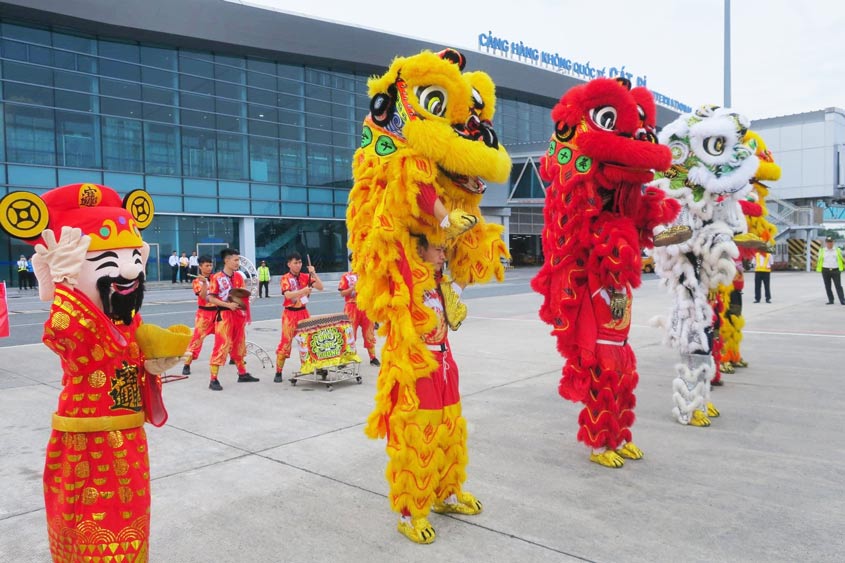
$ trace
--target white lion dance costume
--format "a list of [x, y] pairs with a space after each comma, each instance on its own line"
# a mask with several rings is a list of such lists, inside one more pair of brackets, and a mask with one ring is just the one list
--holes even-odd
[[672, 294], [674, 301], [670, 317], [665, 323], [667, 343], [680, 351], [681, 359], [673, 385], [674, 415], [680, 423], [703, 427], [710, 426], [710, 418], [720, 414], [710, 400], [710, 384], [717, 370], [713, 358], [714, 316], [708, 297], [709, 291], [731, 283], [736, 273], [735, 259], [740, 255], [734, 236], [748, 229], [738, 201], [750, 190], [749, 181], [757, 170], [758, 160], [752, 148], [743, 142], [749, 125], [745, 117], [727, 109], [705, 106], [670, 123], [660, 134], [660, 142], [668, 145], [672, 152], [672, 167], [667, 173], [656, 175], [655, 183], [683, 207], [674, 225], [692, 228], [692, 238], [678, 245], [656, 248], [654, 254], [656, 271]]
[[[365, 432], [372, 438], [387, 437], [389, 497], [392, 509], [401, 514], [398, 530], [416, 543], [432, 543], [436, 534], [428, 519], [429, 511], [477, 514], [482, 506], [472, 495], [462, 490], [467, 462], [466, 427], [457, 390], [457, 373], [443, 325], [443, 312], [453, 331], [460, 322], [461, 305], [448, 279], [436, 280], [433, 266], [421, 260], [416, 235], [424, 235], [431, 245], [445, 246], [452, 276], [459, 286], [503, 278], [502, 258], [507, 256], [500, 226], [484, 223], [479, 206], [484, 184], [481, 178], [502, 183], [510, 172], [510, 157], [499, 143], [491, 123], [495, 108], [494, 86], [488, 75], [480, 72], [462, 72], [466, 60], [451, 48], [439, 53], [424, 52], [411, 57], [395, 59], [385, 74], [370, 80], [371, 111], [364, 122], [361, 147], [355, 154], [353, 169], [355, 182], [349, 198], [347, 222], [358, 275], [358, 305], [372, 321], [382, 324], [380, 334], [386, 336], [374, 407]], [[437, 385], [451, 385], [450, 393], [439, 392]]]

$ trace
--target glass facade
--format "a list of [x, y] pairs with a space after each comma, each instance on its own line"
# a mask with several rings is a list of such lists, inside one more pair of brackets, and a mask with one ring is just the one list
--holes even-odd
[[[207, 229], [212, 216], [227, 216], [235, 226], [242, 217], [256, 217], [256, 258], [272, 258], [290, 248], [282, 233], [302, 232], [300, 248], [324, 259], [323, 270], [345, 267], [345, 215], [347, 195], [352, 183], [351, 164], [361, 123], [369, 108], [365, 75], [262, 59], [80, 35], [69, 30], [41, 28], [0, 20], [0, 165], [0, 195], [21, 189], [40, 193], [58, 185], [87, 181], [106, 184], [122, 193], [141, 187], [153, 195], [158, 213], [144, 238], [160, 247], [164, 261], [170, 248], [189, 251], [204, 242], [236, 243], [237, 229]], [[501, 99], [495, 123], [504, 145], [548, 139], [550, 109], [514, 100]], [[22, 250], [32, 251], [2, 234], [0, 260], [10, 267]], [[185, 230], [168, 227], [181, 215]], [[275, 231], [264, 244], [264, 231]]]

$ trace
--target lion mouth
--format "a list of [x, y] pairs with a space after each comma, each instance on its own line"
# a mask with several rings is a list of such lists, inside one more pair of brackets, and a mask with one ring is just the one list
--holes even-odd
[[487, 187], [485, 182], [480, 177], [463, 175], [450, 172], [442, 167], [439, 167], [440, 171], [450, 179], [454, 185], [471, 193], [476, 194], [483, 194], [486, 190]]
[[498, 149], [498, 138], [493, 127], [491, 122], [487, 120], [482, 121], [475, 115], [471, 115], [468, 119], [466, 123], [453, 125], [453, 128], [460, 137], [474, 141], [480, 140], [487, 146], [494, 149]]

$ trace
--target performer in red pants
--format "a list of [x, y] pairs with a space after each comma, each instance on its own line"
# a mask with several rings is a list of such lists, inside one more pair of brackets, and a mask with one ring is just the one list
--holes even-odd
[[281, 292], [284, 297], [282, 317], [281, 338], [276, 352], [277, 356], [276, 370], [274, 382], [282, 382], [282, 372], [286, 359], [290, 357], [292, 343], [299, 322], [310, 317], [306, 307], [312, 288], [322, 291], [324, 287], [313, 266], [309, 264], [307, 273], [302, 271], [302, 258], [300, 254], [294, 251], [289, 255], [287, 263], [289, 272], [283, 275], [280, 281]]
[[[375, 352], [376, 339], [374, 325], [362, 310], [358, 309], [356, 301], [357, 293], [355, 288], [358, 277], [354, 270], [342, 275], [341, 279], [338, 285], [338, 290], [345, 300], [344, 312], [350, 320], [352, 324], [353, 337], [357, 337], [359, 327], [370, 358], [370, 364], [374, 366], [381, 366]], [[352, 260], [352, 253], [349, 256], [350, 263]]]
[[207, 300], [211, 273], [213, 265], [211, 258], [205, 255], [198, 258], [199, 273], [193, 281], [193, 290], [197, 298], [197, 308], [193, 336], [186, 352], [191, 355], [186, 358], [181, 374], [186, 375], [191, 375], [190, 364], [199, 357], [204, 339], [208, 336], [214, 334], [217, 311], [217, 307], [210, 304]]

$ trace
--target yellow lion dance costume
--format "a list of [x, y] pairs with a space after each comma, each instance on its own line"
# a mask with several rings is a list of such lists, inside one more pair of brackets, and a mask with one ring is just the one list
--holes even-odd
[[[760, 238], [769, 248], [774, 249], [777, 227], [767, 219], [768, 211], [765, 203], [770, 190], [762, 181], [777, 181], [781, 175], [781, 167], [775, 163], [773, 156], [762, 138], [756, 132], [748, 130], [743, 141], [754, 149], [759, 162], [755, 176], [752, 178], [753, 190], [748, 196], [749, 204], [743, 206], [749, 234]], [[733, 373], [735, 367], [743, 368], [749, 365], [740, 352], [740, 347], [745, 320], [742, 314], [742, 306], [741, 295], [734, 286], [720, 286], [719, 289], [724, 305], [721, 311], [720, 337], [722, 341], [721, 373]], [[742, 258], [754, 260], [754, 252], [741, 252]]]
[[[369, 80], [370, 113], [364, 121], [361, 145], [353, 160], [354, 185], [350, 193], [347, 215], [349, 242], [359, 276], [357, 303], [370, 319], [381, 324], [380, 334], [385, 337], [374, 410], [369, 417], [365, 433], [372, 438], [387, 437], [389, 496], [392, 509], [400, 513], [399, 531], [417, 543], [431, 543], [436, 535], [426, 517], [432, 507], [439, 512], [478, 513], [482, 506], [468, 493], [461, 491], [467, 462], [465, 422], [461, 415], [460, 400], [435, 411], [420, 406], [418, 380], [430, 378], [446, 361], [425, 340], [440, 322], [437, 313], [423, 302], [433, 291], [439, 294], [452, 329], [463, 319], [455, 318], [463, 307], [452, 287], [504, 279], [502, 259], [508, 257], [501, 226], [484, 223], [479, 207], [485, 179], [501, 183], [508, 178], [511, 162], [490, 124], [495, 111], [495, 88], [489, 76], [481, 72], [462, 72], [466, 60], [458, 51], [447, 49], [438, 54], [427, 51], [411, 57], [397, 57], [384, 75]], [[454, 284], [444, 276], [437, 282], [433, 266], [423, 261], [417, 251], [419, 235], [445, 250]], [[446, 500], [457, 500], [458, 505], [443, 505]]]

